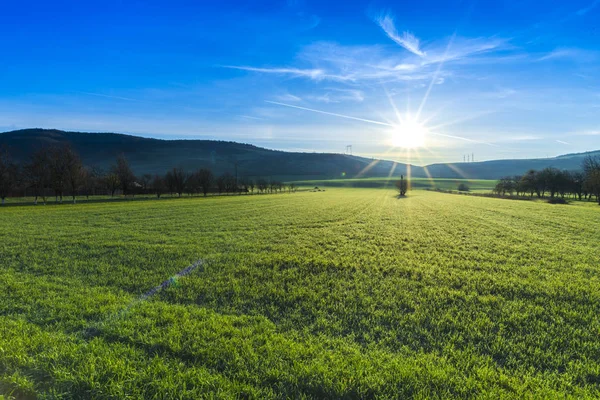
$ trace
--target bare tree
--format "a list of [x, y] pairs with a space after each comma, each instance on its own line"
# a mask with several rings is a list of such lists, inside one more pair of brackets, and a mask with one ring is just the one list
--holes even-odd
[[62, 160], [62, 164], [64, 165], [66, 182], [71, 191], [73, 204], [75, 204], [77, 191], [83, 182], [84, 174], [84, 169], [79, 155], [69, 146], [68, 146], [63, 149]]
[[27, 179], [34, 192], [34, 204], [38, 204], [38, 197], [42, 197], [44, 204], [46, 203], [46, 189], [50, 186], [52, 178], [49, 167], [50, 160], [47, 148], [42, 148], [36, 152], [31, 156], [31, 160], [29, 164], [27, 164], [25, 168]]
[[573, 194], [577, 196], [579, 200], [582, 200], [582, 196], [584, 191], [584, 185], [586, 180], [585, 178], [585, 174], [582, 172], [574, 172], [571, 174], [572, 178], [572, 183], [571, 181], [572, 188], [571, 190]]
[[104, 176], [103, 180], [106, 187], [110, 193], [112, 198], [113, 197], [114, 197], [116, 190], [121, 186], [120, 182], [119, 177], [117, 173], [113, 171], [110, 172]]
[[18, 169], [16, 165], [12, 163], [9, 154], [5, 150], [0, 150], [0, 196], [2, 204], [4, 206], [6, 197], [10, 194], [17, 182]]
[[535, 170], [531, 169], [526, 174], [522, 176], [521, 181], [521, 186], [523, 191], [529, 193], [531, 198], [533, 195], [536, 191], [537, 188], [536, 177], [537, 174]]
[[210, 189], [213, 181], [213, 177], [212, 172], [208, 169], [201, 169], [196, 172], [197, 181], [199, 185], [204, 196], [206, 196]]
[[595, 196], [598, 203], [600, 206], [600, 169], [592, 169], [586, 176], [585, 186], [587, 191], [590, 193], [590, 197], [592, 194]]
[[83, 172], [83, 190], [87, 199], [91, 195], [96, 195], [100, 190], [103, 185], [103, 180], [105, 176], [104, 172], [100, 168], [94, 167], [84, 167]]
[[261, 178], [257, 180], [257, 186], [260, 193], [262, 193], [267, 190], [268, 186], [268, 182], [265, 179]]
[[167, 187], [165, 180], [165, 178], [159, 175], [155, 175], [151, 183], [152, 189], [156, 195], [157, 199], [159, 199], [162, 194], [166, 191]]
[[66, 159], [64, 156], [65, 152], [69, 151], [70, 147], [69, 145], [65, 145], [61, 146], [53, 146], [48, 149], [48, 164], [52, 188], [54, 189], [56, 201], [62, 203], [65, 189], [68, 185], [67, 180], [67, 170]]
[[223, 175], [225, 186], [225, 191], [229, 193], [233, 193], [237, 191], [237, 181], [236, 177], [228, 173], [223, 174]]
[[223, 190], [224, 192], [226, 188], [226, 179], [227, 179], [225, 175], [222, 175], [218, 177], [216, 181], [217, 189], [219, 194], [222, 194]]
[[145, 174], [144, 174], [140, 177], [139, 182], [144, 193], [146, 193], [148, 190], [150, 186], [153, 179], [152, 175], [147, 173]]
[[589, 174], [593, 171], [600, 170], [600, 156], [593, 157], [588, 155], [583, 161], [582, 163], [583, 171], [584, 169], [584, 174], [588, 175]]
[[167, 184], [171, 192], [176, 192], [180, 198], [185, 189], [185, 185], [187, 180], [187, 175], [182, 168], [174, 168], [166, 174], [166, 178]]
[[135, 180], [135, 175], [131, 169], [128, 161], [123, 154], [118, 156], [115, 166], [114, 164], [110, 171], [118, 177], [119, 185], [123, 192], [123, 195], [127, 196], [133, 187]]

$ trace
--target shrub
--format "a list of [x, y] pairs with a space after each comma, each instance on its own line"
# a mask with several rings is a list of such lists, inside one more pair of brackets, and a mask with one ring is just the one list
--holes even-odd
[[550, 204], [568, 204], [568, 201], [565, 199], [561, 197], [553, 197], [555, 198], [550, 198], [547, 202]]
[[466, 192], [470, 191], [470, 188], [464, 183], [460, 183], [458, 186], [458, 191], [461, 191]]

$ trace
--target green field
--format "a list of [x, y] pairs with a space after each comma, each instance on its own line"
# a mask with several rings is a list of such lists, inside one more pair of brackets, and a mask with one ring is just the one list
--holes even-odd
[[[399, 200], [393, 190], [329, 188], [324, 192], [304, 192], [276, 195], [219, 197], [51, 206], [0, 208], [0, 367], [0, 393], [7, 398], [333, 398], [565, 398], [600, 398], [600, 211], [597, 206], [559, 205], [454, 195], [418, 190]], [[206, 264], [144, 302], [135, 302], [138, 297], [201, 258]]]
[[[452, 179], [440, 178], [411, 178], [410, 183], [412, 189], [424, 189], [457, 190], [459, 184], [466, 184], [472, 192], [491, 192], [497, 181], [493, 180]], [[307, 180], [293, 182], [297, 185], [301, 186], [336, 187], [359, 188], [393, 188], [396, 181], [400, 178], [396, 177], [387, 178], [378, 177], [374, 178], [352, 178], [319, 180]]]

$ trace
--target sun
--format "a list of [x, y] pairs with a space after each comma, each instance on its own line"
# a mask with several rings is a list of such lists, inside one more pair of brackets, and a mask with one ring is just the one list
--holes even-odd
[[391, 143], [394, 147], [407, 148], [417, 148], [425, 146], [425, 138], [427, 134], [427, 128], [418, 122], [413, 120], [407, 120], [395, 127], [391, 134]]

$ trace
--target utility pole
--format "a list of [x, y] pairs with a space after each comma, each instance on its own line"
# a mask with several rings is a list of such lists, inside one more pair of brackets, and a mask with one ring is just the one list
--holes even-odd
[[474, 162], [474, 153], [472, 153], [471, 160], [471, 162]]
[[466, 158], [465, 154], [464, 156], [463, 154], [463, 164], [465, 162]]
[[352, 155], [352, 145], [347, 145], [346, 148], [345, 154], [350, 155]]

